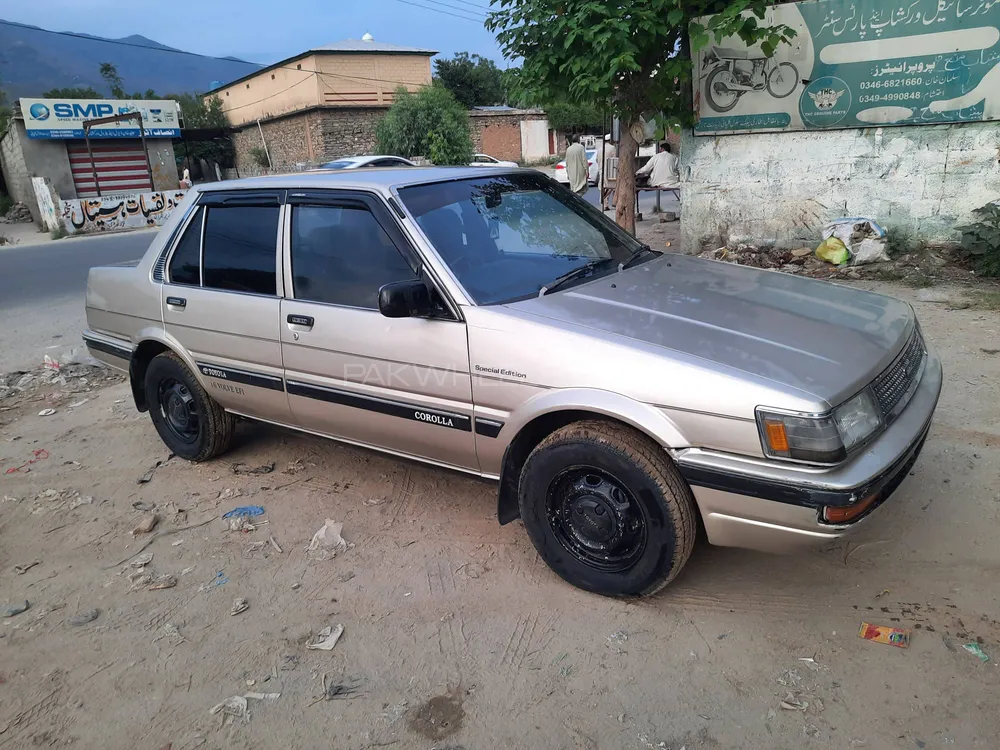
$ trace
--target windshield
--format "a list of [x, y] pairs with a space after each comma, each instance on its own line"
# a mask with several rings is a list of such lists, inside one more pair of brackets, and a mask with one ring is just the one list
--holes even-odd
[[336, 160], [338, 161], [333, 161], [323, 164], [321, 168], [328, 169], [341, 169], [345, 168], [350, 167], [356, 163], [350, 160]]
[[[542, 175], [512, 174], [400, 188], [399, 196], [444, 261], [477, 305], [499, 304], [538, 295], [539, 291], [557, 278], [587, 264], [594, 266], [594, 275], [586, 275], [586, 280], [612, 272], [641, 245], [587, 202]], [[560, 288], [568, 288], [581, 280], [564, 283]]]

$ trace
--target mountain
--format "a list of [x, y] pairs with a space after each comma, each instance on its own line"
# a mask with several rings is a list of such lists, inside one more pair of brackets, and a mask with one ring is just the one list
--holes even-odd
[[209, 90], [213, 83], [233, 80], [261, 67], [256, 64], [230, 57], [217, 58], [178, 53], [174, 49], [139, 35], [110, 39], [84, 34], [66, 36], [35, 27], [0, 20], [0, 85], [11, 101], [23, 96], [38, 96], [51, 88], [92, 86], [95, 90], [107, 93], [107, 88], [99, 74], [99, 63], [110, 62], [115, 65], [129, 92], [152, 89], [162, 96], [168, 93], [197, 93]]

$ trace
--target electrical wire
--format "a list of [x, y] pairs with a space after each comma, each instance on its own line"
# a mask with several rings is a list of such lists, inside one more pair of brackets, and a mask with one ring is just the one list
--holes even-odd
[[410, 0], [394, 0], [397, 2], [441, 14], [477, 23], [482, 23], [484, 19], [475, 18], [443, 10], [429, 6], [419, 4]]

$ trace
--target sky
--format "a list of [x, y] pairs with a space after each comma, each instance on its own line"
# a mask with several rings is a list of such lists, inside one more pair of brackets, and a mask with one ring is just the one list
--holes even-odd
[[507, 67], [494, 37], [481, 25], [490, 0], [265, 0], [171, 0], [169, 4], [123, 3], [118, 0], [47, 0], [35, 3], [18, 3], [0, 12], [2, 18], [58, 31], [70, 31], [114, 38], [138, 34], [170, 46], [206, 55], [231, 56], [268, 65], [316, 46], [371, 33], [376, 40], [399, 45], [435, 49], [447, 58], [462, 50], [494, 59], [500, 67]]

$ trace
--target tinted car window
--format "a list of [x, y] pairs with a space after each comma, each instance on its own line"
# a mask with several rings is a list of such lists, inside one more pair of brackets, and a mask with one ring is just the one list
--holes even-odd
[[417, 278], [414, 272], [369, 210], [358, 208], [302, 205], [294, 208], [292, 219], [291, 256], [294, 295], [297, 299], [357, 307], [377, 309], [378, 290], [383, 284]]
[[171, 258], [169, 269], [169, 279], [171, 283], [197, 286], [200, 285], [200, 260], [201, 234], [204, 209], [199, 208], [186, 229]]
[[642, 245], [603, 216], [597, 209], [545, 177], [527, 174], [513, 174], [406, 187], [399, 191], [400, 197], [443, 260], [478, 304], [495, 304], [534, 296], [560, 276], [587, 264], [594, 269], [586, 278], [612, 273]]
[[204, 286], [217, 289], [272, 295], [276, 295], [276, 249], [279, 207], [213, 207], [208, 210], [206, 221], [203, 258], [204, 266]]

